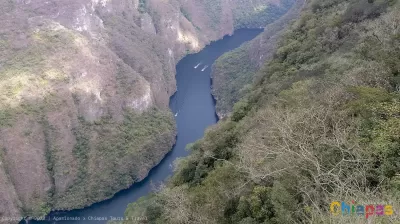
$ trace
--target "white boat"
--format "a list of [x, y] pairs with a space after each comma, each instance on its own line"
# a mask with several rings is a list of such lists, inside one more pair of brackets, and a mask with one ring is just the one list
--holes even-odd
[[178, 115], [178, 113], [176, 113], [175, 116], [176, 118]]
[[200, 64], [198, 64], [193, 68], [197, 69], [202, 63], [198, 63]]
[[205, 71], [208, 67], [208, 65], [207, 65], [200, 71]]

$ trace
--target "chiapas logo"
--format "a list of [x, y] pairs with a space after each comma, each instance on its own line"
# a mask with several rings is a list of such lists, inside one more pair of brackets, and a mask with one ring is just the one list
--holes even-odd
[[351, 204], [347, 204], [344, 202], [335, 201], [330, 204], [330, 212], [334, 215], [352, 215], [363, 216], [367, 219], [374, 215], [379, 216], [392, 216], [394, 212], [393, 210], [393, 206], [389, 205], [372, 205], [374, 204], [366, 205], [357, 205], [354, 200]]

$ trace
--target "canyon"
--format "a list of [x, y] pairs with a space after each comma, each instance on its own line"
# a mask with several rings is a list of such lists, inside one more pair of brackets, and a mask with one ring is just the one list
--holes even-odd
[[84, 207], [111, 197], [117, 192], [146, 177], [150, 169], [159, 163], [175, 142], [176, 126], [168, 105], [170, 96], [176, 91], [175, 66], [181, 58], [190, 53], [197, 52], [212, 41], [217, 40], [239, 28], [260, 28], [278, 18], [286, 12], [294, 1], [288, 0], [257, 0], [249, 2], [241, 0], [196, 1], [172, 0], [168, 1], [150, 0], [63, 0], [59, 1], [31, 0], [8, 0], [0, 2], [0, 215], [6, 217], [39, 217], [53, 210], [67, 210]]

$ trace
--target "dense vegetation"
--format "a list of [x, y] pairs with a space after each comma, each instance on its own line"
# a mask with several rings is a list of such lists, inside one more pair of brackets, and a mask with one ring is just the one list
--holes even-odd
[[[286, 9], [285, 14], [277, 19], [266, 22], [267, 25], [264, 29], [263, 33], [256, 38], [229, 52], [217, 59], [213, 66], [212, 72], [213, 86], [213, 96], [217, 99], [216, 108], [217, 112], [220, 117], [224, 117], [228, 115], [232, 112], [234, 104], [244, 97], [249, 92], [253, 80], [255, 76], [264, 62], [272, 57], [276, 46], [281, 36], [284, 32], [284, 29], [293, 18], [297, 18], [304, 4], [304, 0], [300, 0], [292, 4], [288, 1], [282, 2], [282, 6]], [[290, 3], [291, 8], [287, 11]], [[273, 17], [274, 13], [270, 13]], [[280, 11], [278, 9], [275, 13]]]
[[[391, 204], [395, 210], [400, 208], [400, 28], [400, 7], [397, 1], [370, 0], [313, 0], [308, 2], [301, 16], [285, 34], [273, 59], [267, 62], [259, 73], [248, 96], [235, 105], [233, 114], [208, 131], [203, 139], [191, 146], [192, 155], [178, 162], [176, 173], [164, 187], [155, 193], [130, 205], [126, 212], [126, 217], [148, 216], [146, 223], [239, 223], [243, 224], [264, 223], [365, 223], [365, 216], [334, 216], [329, 214], [329, 206], [332, 201], [354, 201], [358, 204]], [[399, 214], [369, 217], [373, 223], [399, 223]], [[138, 223], [129, 220], [124, 223]]]
[[[249, 3], [248, 1], [243, 1], [243, 4], [241, 4], [236, 8], [234, 12], [235, 14], [235, 18], [234, 25], [236, 29], [243, 28], [258, 28], [263, 27], [268, 24], [274, 21], [280, 17], [288, 11], [295, 1], [293, 0], [284, 0], [280, 2], [279, 6], [274, 4], [264, 4], [254, 5], [254, 2]], [[253, 7], [253, 10], [242, 10], [246, 7]]]
[[[249, 2], [245, 0], [236, 0], [237, 2], [233, 10], [233, 24], [235, 29], [246, 28], [258, 28], [263, 27], [279, 18], [289, 10], [295, 1], [293, 0], [281, 0], [278, 6], [275, 1], [255, 1]], [[222, 9], [224, 3], [220, 0], [203, 0], [204, 4], [207, 9], [207, 16], [210, 18], [209, 25], [211, 28], [216, 29], [220, 28], [221, 22], [221, 17], [223, 12]], [[183, 12], [183, 15], [187, 14]], [[188, 20], [190, 21], [190, 17]]]
[[[163, 144], [171, 145], [173, 140], [169, 133], [174, 132], [175, 125], [171, 113], [153, 109], [148, 112], [141, 114], [128, 111], [125, 116], [123, 122], [118, 122], [114, 121], [110, 118], [104, 117], [102, 120], [90, 123], [80, 119], [79, 126], [74, 131], [77, 141], [73, 152], [79, 164], [79, 170], [78, 177], [73, 185], [61, 196], [62, 200], [58, 200], [58, 206], [66, 208], [70, 208], [87, 205], [92, 201], [96, 201], [111, 197], [117, 190], [129, 187], [131, 183], [143, 178], [143, 171], [148, 167], [154, 166], [157, 162], [154, 158], [161, 158], [165, 151], [153, 149]], [[89, 154], [95, 155], [96, 160], [89, 161]], [[98, 188], [101, 184], [102, 188]]]
[[[40, 119], [39, 111], [43, 109], [49, 109], [55, 101], [51, 102], [51, 84], [68, 82], [68, 78], [62, 69], [57, 69], [46, 63], [47, 55], [54, 49], [65, 52], [64, 55], [77, 50], [73, 43], [74, 38], [79, 38], [67, 30], [61, 30], [57, 32], [49, 29], [44, 29], [29, 35], [30, 41], [29, 47], [22, 49], [11, 49], [11, 42], [13, 37], [5, 35], [0, 37], [0, 62], [2, 65], [0, 68], [0, 87], [2, 91], [0, 94], [0, 127], [12, 125], [16, 118], [20, 114], [35, 114], [38, 120]], [[41, 102], [33, 97], [33, 103], [20, 102], [23, 94], [27, 91], [37, 91], [37, 98], [41, 97], [46, 98], [45, 102]]]
[[225, 54], [216, 60], [213, 66], [213, 75], [219, 77], [213, 77], [214, 81], [217, 79], [223, 79], [219, 81], [220, 85], [216, 86], [214, 83], [213, 90], [213, 94], [217, 100], [216, 109], [221, 114], [227, 114], [232, 111], [233, 105], [246, 95], [250, 88], [254, 76], [257, 72], [257, 66], [254, 61], [252, 61], [248, 53], [247, 48], [250, 47], [250, 43], [246, 43], [238, 48]]

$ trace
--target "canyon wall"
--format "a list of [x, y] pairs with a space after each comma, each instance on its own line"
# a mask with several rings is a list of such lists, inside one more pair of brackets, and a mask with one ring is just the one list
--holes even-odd
[[[236, 49], [223, 55], [214, 63], [212, 68], [213, 88], [212, 92], [217, 102], [216, 105], [217, 114], [221, 118], [225, 117], [231, 113], [234, 108], [234, 104], [244, 97], [251, 89], [251, 85], [258, 72], [263, 66], [265, 62], [271, 59], [276, 51], [276, 46], [289, 23], [299, 16], [300, 12], [306, 0], [296, 0], [292, 6], [291, 2], [286, 4], [284, 7], [290, 11], [282, 10], [281, 14], [285, 14], [276, 20], [272, 20], [264, 29], [264, 32], [258, 36], [258, 37]], [[240, 104], [236, 107], [240, 110]]]

